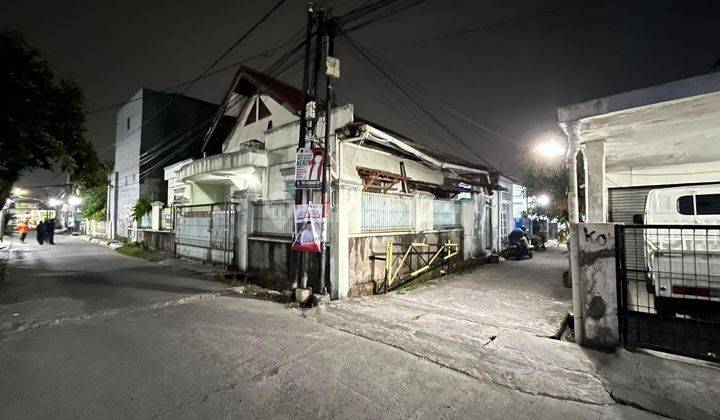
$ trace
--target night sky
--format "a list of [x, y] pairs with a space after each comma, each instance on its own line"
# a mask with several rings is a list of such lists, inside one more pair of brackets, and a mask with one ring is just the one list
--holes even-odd
[[[708, 72], [720, 55], [720, 1], [702, 0], [540, 1], [430, 0], [354, 32], [351, 36], [437, 118], [473, 149], [469, 151], [418, 109], [369, 64], [342, 36], [337, 40], [337, 56], [341, 59], [342, 76], [335, 85], [339, 104], [355, 103], [357, 114], [403, 134], [420, 143], [480, 164], [477, 154], [502, 171], [519, 177], [520, 147], [561, 135], [556, 123], [556, 111], [559, 106]], [[20, 30], [39, 49], [59, 77], [73, 79], [84, 86], [90, 111], [128, 99], [139, 87], [163, 89], [196, 77], [241, 34], [271, 8], [275, 1], [105, 1], [0, 0], [0, 28]], [[303, 27], [305, 0], [288, 0], [276, 13], [217, 67], [238, 61], [283, 42]], [[106, 160], [113, 157], [115, 109], [90, 115], [88, 135]], [[231, 70], [196, 83], [186, 94], [214, 102], [220, 101], [233, 74]], [[65, 178], [38, 172], [23, 177], [22, 185], [60, 182]], [[328, 2], [339, 15], [368, 1], [337, 0]], [[295, 66], [279, 78], [299, 86], [302, 68]], [[248, 64], [262, 71], [269, 63], [268, 59], [258, 59]], [[402, 0], [397, 4], [411, 4], [412, 0]], [[484, 126], [498, 134], [478, 128]]]

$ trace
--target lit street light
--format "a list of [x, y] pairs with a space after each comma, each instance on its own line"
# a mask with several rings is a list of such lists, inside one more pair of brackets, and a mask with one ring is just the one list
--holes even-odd
[[64, 203], [60, 200], [55, 198], [51, 198], [48, 203], [50, 207], [56, 207], [61, 205]]
[[546, 142], [538, 145], [535, 149], [535, 151], [543, 156], [548, 158], [552, 158], [562, 156], [566, 154], [566, 149], [564, 145], [554, 142]]
[[550, 197], [544, 193], [536, 198], [536, 202], [539, 206], [543, 207], [547, 207], [550, 203]]
[[82, 203], [82, 199], [79, 197], [75, 196], [71, 196], [68, 200], [68, 204], [69, 204], [72, 206], [77, 206], [81, 204]]

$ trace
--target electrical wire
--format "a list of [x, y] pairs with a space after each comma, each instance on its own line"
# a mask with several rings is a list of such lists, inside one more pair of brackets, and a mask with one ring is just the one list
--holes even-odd
[[441, 121], [415, 98], [405, 89], [385, 70], [370, 57], [367, 52], [352, 39], [348, 34], [344, 34], [345, 37], [349, 42], [360, 54], [364, 58], [379, 72], [399, 90], [429, 118], [445, 131], [455, 140], [467, 149], [471, 153], [487, 165], [491, 169], [498, 171], [489, 161], [474, 151], [461, 137], [456, 134], [445, 124]]
[[258, 27], [270, 17], [286, 0], [280, 0], [259, 20], [228, 48], [217, 58], [198, 76], [190, 81], [176, 96], [141, 123], [139, 127], [134, 130], [122, 139], [113, 143], [112, 145], [102, 151], [102, 153], [117, 145], [118, 142], [123, 140], [136, 132], [143, 127], [150, 121], [170, 106], [176, 98], [184, 94], [188, 90], [199, 80], [208, 73], [233, 50], [244, 40]]

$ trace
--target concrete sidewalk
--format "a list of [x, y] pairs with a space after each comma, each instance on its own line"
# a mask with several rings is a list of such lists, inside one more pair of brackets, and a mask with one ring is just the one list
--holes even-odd
[[306, 317], [321, 324], [379, 343], [384, 344], [485, 382], [527, 394], [602, 406], [619, 404], [642, 408], [645, 412], [677, 418], [694, 419], [720, 417], [720, 372], [717, 368], [680, 362], [639, 353], [620, 351], [615, 354], [604, 354], [551, 338], [570, 306], [570, 291], [561, 287], [562, 272], [566, 264], [565, 256], [556, 250], [522, 262], [511, 261], [444, 278], [430, 285], [406, 292], [336, 302], [303, 312]]

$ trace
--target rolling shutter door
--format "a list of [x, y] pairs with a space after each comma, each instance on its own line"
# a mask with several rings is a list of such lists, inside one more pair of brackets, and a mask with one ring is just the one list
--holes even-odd
[[[644, 213], [647, 196], [652, 187], [645, 187], [643, 188], [623, 188], [609, 189], [608, 193], [609, 199], [609, 222], [633, 224], [633, 215]], [[644, 274], [639, 274], [646, 269], [643, 231], [631, 229], [625, 231], [625, 249], [626, 267], [631, 270], [628, 275], [628, 280], [634, 283], [631, 287], [641, 287], [645, 280]], [[632, 270], [639, 270], [637, 273]]]
[[609, 200], [609, 222], [622, 223], [632, 223], [633, 215], [644, 213], [646, 199], [649, 192], [654, 187], [645, 187], [641, 188], [616, 188], [608, 190]]

